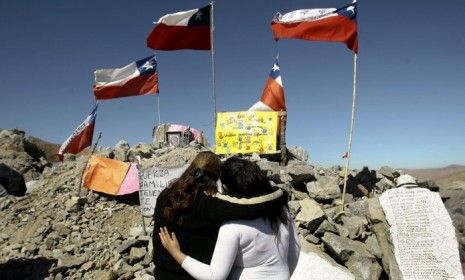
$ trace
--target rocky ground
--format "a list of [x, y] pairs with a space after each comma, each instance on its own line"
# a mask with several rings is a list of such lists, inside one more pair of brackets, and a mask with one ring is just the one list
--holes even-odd
[[[63, 163], [49, 163], [41, 153], [30, 154], [25, 134], [21, 132], [2, 130], [0, 134], [0, 161], [21, 173], [32, 183], [28, 184], [28, 193], [20, 198], [11, 196], [0, 198], [0, 271], [3, 279], [154, 279], [153, 272], [151, 237], [153, 225], [149, 218], [144, 221], [146, 232], [142, 226], [137, 195], [118, 197], [107, 196], [79, 188], [82, 172], [89, 156], [67, 156]], [[379, 244], [374, 231], [385, 230], [371, 216], [369, 206], [375, 197], [394, 186], [394, 180], [401, 172], [386, 166], [377, 171], [366, 168], [351, 171], [347, 187], [349, 193], [345, 196], [346, 211], [340, 215], [342, 201], [341, 192], [344, 174], [342, 168], [338, 166], [328, 168], [309, 165], [307, 152], [300, 148], [288, 148], [295, 156], [285, 167], [254, 154], [250, 159], [256, 161], [273, 183], [291, 193], [290, 209], [295, 219], [305, 250], [315, 252], [334, 265], [351, 272], [358, 279], [386, 279], [393, 274], [386, 265], [381, 253], [385, 244]], [[134, 161], [138, 155], [142, 158], [142, 168], [152, 166], [175, 166], [190, 162], [203, 147], [197, 144], [182, 148], [160, 148], [156, 145], [142, 143], [131, 147], [124, 141], [120, 141], [114, 148], [99, 148], [98, 154], [124, 161]], [[462, 266], [465, 262], [465, 191], [451, 198], [443, 198], [455, 225], [460, 246]], [[421, 185], [434, 191], [439, 191], [439, 187], [430, 181]]]

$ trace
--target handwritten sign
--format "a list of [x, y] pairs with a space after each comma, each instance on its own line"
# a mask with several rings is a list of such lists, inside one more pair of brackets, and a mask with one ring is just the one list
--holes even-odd
[[153, 215], [156, 203], [156, 200], [159, 195], [169, 184], [171, 180], [179, 178], [186, 169], [187, 169], [188, 165], [180, 167], [169, 168], [159, 167], [154, 167], [150, 169], [139, 172], [139, 192], [140, 204], [141, 212], [143, 216], [151, 216]]
[[218, 154], [247, 153], [256, 153], [265, 154], [276, 153], [278, 120], [278, 112], [243, 111], [245, 112], [226, 112], [218, 113], [217, 118], [217, 123], [215, 136], [216, 146], [215, 152]]

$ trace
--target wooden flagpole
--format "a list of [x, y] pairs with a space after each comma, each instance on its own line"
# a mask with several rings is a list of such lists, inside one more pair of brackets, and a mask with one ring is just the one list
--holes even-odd
[[217, 110], [216, 105], [216, 96], [215, 75], [215, 70], [214, 49], [214, 1], [213, 1], [209, 4], [211, 5], [210, 22], [210, 29], [211, 49], [211, 58], [212, 78], [212, 93], [214, 112], [214, 127], [216, 127]]
[[348, 171], [349, 173], [350, 163], [351, 153], [352, 143], [353, 131], [355, 115], [355, 109], [356, 91], [357, 69], [357, 53], [355, 53], [354, 56], [354, 67], [353, 88], [352, 108], [351, 121], [349, 135], [348, 149], [347, 152], [346, 162], [344, 174], [344, 184], [343, 188], [342, 199], [341, 212], [343, 213], [344, 212], [345, 196], [347, 187]]
[[285, 135], [286, 131], [287, 115], [287, 111], [281, 111], [279, 112], [280, 126], [280, 147], [281, 153], [280, 162], [280, 166], [284, 166], [286, 165], [288, 160], [287, 156], [286, 143], [286, 139]]
[[157, 95], [157, 103], [158, 119], [158, 125], [162, 124], [161, 123], [160, 108], [160, 103], [159, 92]]

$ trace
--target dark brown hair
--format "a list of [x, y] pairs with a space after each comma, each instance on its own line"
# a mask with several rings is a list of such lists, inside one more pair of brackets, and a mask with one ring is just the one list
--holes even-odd
[[165, 201], [164, 215], [168, 221], [182, 224], [182, 214], [186, 212], [193, 204], [198, 194], [204, 191], [210, 194], [217, 192], [217, 187], [216, 182], [219, 178], [221, 162], [218, 156], [212, 152], [208, 151], [204, 151], [199, 153], [179, 179], [175, 180], [171, 185], [160, 194], [161, 198]]
[[[251, 198], [272, 193], [273, 189], [267, 178], [267, 177], [257, 164], [248, 160], [235, 157], [231, 157], [224, 162], [221, 168], [221, 176], [220, 174], [221, 181], [226, 187], [227, 191], [227, 195], [239, 198]], [[274, 231], [277, 232], [277, 224], [278, 220], [287, 225], [287, 218], [284, 211], [279, 211], [281, 212], [271, 213], [265, 217], [269, 220]]]

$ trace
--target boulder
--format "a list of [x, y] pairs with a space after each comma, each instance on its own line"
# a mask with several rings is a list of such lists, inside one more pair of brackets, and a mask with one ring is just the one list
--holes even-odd
[[341, 193], [338, 182], [340, 180], [336, 177], [322, 176], [318, 176], [316, 181], [313, 181], [306, 184], [307, 189], [309, 196], [319, 202], [325, 202], [333, 200], [341, 197]]
[[347, 238], [328, 232], [327, 231], [322, 238], [325, 247], [330, 253], [334, 257], [345, 265], [357, 279], [366, 279], [372, 280], [379, 279], [382, 269], [378, 263], [375, 256], [371, 254], [365, 244], [360, 242], [351, 240]]
[[310, 232], [314, 232], [325, 218], [325, 215], [318, 203], [314, 200], [308, 198], [303, 200], [299, 201], [301, 208], [300, 212], [296, 215], [296, 221], [301, 222], [304, 226], [310, 230]]

